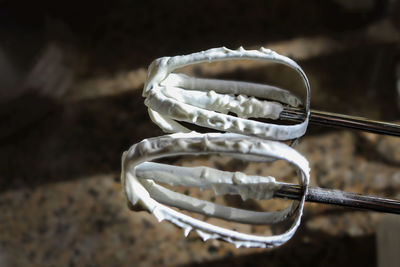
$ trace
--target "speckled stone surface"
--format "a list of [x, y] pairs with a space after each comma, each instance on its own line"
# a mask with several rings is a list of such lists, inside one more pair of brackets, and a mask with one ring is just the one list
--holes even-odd
[[[250, 249], [236, 249], [231, 245], [218, 241], [203, 242], [193, 233], [184, 239], [183, 231], [166, 222], [159, 223], [150, 215], [145, 212], [132, 212], [127, 207], [116, 175], [90, 175], [77, 180], [44, 184], [30, 189], [15, 189], [2, 192], [0, 199], [0, 211], [2, 215], [0, 221], [0, 262], [2, 266], [42, 265], [55, 266], [65, 265], [80, 266], [117, 266], [135, 264], [142, 266], [187, 264], [226, 259], [230, 262], [234, 261], [232, 257], [242, 256], [242, 261], [249, 262], [249, 255], [255, 254], [268, 260], [272, 255], [271, 262], [278, 262], [280, 250], [295, 250], [303, 246], [303, 250], [314, 249], [324, 242], [328, 243], [327, 247], [318, 249], [328, 252], [336, 246], [342, 245], [348, 247], [358, 240], [373, 235], [382, 214], [356, 211], [314, 204], [307, 204], [302, 226], [294, 239], [282, 248], [272, 250]], [[310, 160], [312, 168], [312, 184], [329, 188], [336, 188], [356, 192], [395, 197], [400, 195], [399, 166], [389, 166], [380, 160], [367, 159], [356, 151], [357, 141], [372, 142], [368, 136], [338, 131], [304, 138], [298, 148]], [[285, 177], [286, 171], [277, 166], [268, 172], [262, 165], [255, 166], [251, 164], [235, 164], [235, 169], [250, 172], [272, 173]], [[232, 163], [212, 158], [211, 162], [218, 166], [232, 169]], [[226, 225], [242, 231], [253, 232], [253, 227], [236, 224]], [[200, 159], [182, 164], [189, 165], [201, 164], [206, 159]], [[369, 239], [367, 243], [361, 245], [373, 251], [373, 245]], [[264, 228], [256, 230], [265, 234], [270, 234], [271, 229]], [[386, 138], [379, 138], [381, 142], [399, 142]], [[207, 193], [198, 194], [205, 199], [212, 197]], [[320, 255], [322, 261], [334, 256], [325, 256]], [[353, 240], [348, 243], [339, 244], [345, 240]], [[228, 200], [228, 204], [236, 200]]]
[[[375, 264], [375, 252], [374, 233], [382, 214], [358, 211], [316, 204], [307, 204], [301, 227], [292, 240], [282, 247], [274, 250], [250, 249], [235, 249], [232, 245], [217, 241], [202, 242], [194, 232], [184, 239], [183, 231], [166, 222], [159, 223], [148, 213], [130, 211], [122, 194], [119, 181], [119, 168], [121, 152], [140, 139], [163, 134], [149, 120], [138, 90], [104, 98], [79, 100], [66, 104], [60, 103], [52, 114], [28, 135], [4, 144], [0, 147], [2, 162], [7, 162], [2, 167], [2, 190], [0, 196], [0, 262], [2, 266], [102, 266], [206, 265], [236, 265], [269, 263], [278, 266], [282, 264], [296, 266], [286, 255], [291, 255], [299, 264], [312, 263], [331, 265], [353, 263], [353, 259], [370, 266]], [[397, 149], [400, 145], [399, 139], [332, 129], [312, 127], [296, 148], [309, 159], [311, 167], [311, 185], [389, 197], [400, 197], [400, 170]], [[213, 158], [180, 159], [175, 163], [190, 166], [208, 164], [225, 169], [286, 178], [289, 182], [293, 177], [291, 170], [279, 164], [269, 168], [265, 165]], [[236, 198], [224, 198], [216, 200], [257, 210], [282, 207], [283, 202], [259, 203], [249, 201], [242, 203]], [[224, 226], [246, 232], [269, 234], [282, 231], [282, 226], [256, 227], [225, 222]], [[205, 199], [215, 200], [211, 193], [188, 190], [189, 192]], [[202, 217], [205, 221], [221, 223], [212, 219]]]

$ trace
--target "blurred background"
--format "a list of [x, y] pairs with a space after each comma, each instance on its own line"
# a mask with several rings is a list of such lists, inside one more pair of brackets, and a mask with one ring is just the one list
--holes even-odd
[[[398, 0], [256, 1], [41, 1], [13, 1], [1, 0], [0, 8], [0, 266], [7, 266], [234, 266], [355, 266], [376, 266], [378, 261], [377, 230], [386, 217], [382, 214], [307, 203], [302, 224], [292, 240], [278, 249], [235, 249], [232, 245], [217, 241], [203, 242], [194, 234], [184, 239], [183, 231], [165, 222], [159, 223], [148, 213], [133, 213], [127, 208], [119, 183], [121, 153], [133, 144], [145, 138], [164, 134], [149, 119], [141, 94], [148, 64], [157, 57], [190, 53], [220, 46], [236, 49], [240, 46], [251, 49], [266, 46], [294, 59], [302, 66], [309, 77], [312, 90], [312, 108], [391, 121], [400, 120], [400, 4]], [[400, 199], [400, 139], [331, 128], [312, 126], [296, 148], [310, 160], [312, 185]], [[246, 64], [210, 68], [202, 65], [192, 70], [197, 76], [218, 77], [264, 82], [276, 79], [290, 87], [286, 72], [269, 66]], [[235, 164], [235, 170], [251, 171], [252, 165]]]

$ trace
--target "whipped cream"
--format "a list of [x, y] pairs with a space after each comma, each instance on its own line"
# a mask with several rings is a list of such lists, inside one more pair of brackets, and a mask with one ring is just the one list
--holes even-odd
[[[300, 224], [309, 178], [309, 168], [308, 161], [291, 147], [279, 142], [229, 133], [215, 133], [201, 134], [192, 132], [190, 133], [181, 133], [146, 139], [134, 145], [123, 154], [121, 178], [126, 197], [134, 205], [138, 205], [152, 213], [160, 221], [167, 220], [184, 229], [185, 236], [192, 230], [196, 231], [204, 240], [211, 239], [222, 239], [237, 246], [254, 247], [268, 247], [279, 246], [291, 238]], [[205, 155], [212, 154], [235, 156], [234, 155], [251, 160], [270, 160], [271, 158], [285, 160], [299, 170], [298, 182], [305, 188], [300, 201], [293, 201], [285, 210], [269, 212], [258, 212], [229, 207], [198, 199], [175, 192], [162, 186], [157, 183], [165, 183], [171, 185], [179, 185], [213, 190], [217, 194], [234, 194], [241, 195], [243, 199], [249, 198], [264, 199], [270, 198], [278, 187], [274, 177], [249, 176], [243, 173], [222, 171], [207, 167], [196, 167], [192, 168], [173, 166], [150, 162], [155, 159], [179, 155]], [[270, 236], [261, 236], [242, 233], [224, 228], [192, 218], [165, 205], [172, 206], [210, 216], [239, 222], [257, 224], [268, 224], [282, 221], [294, 215], [294, 222], [287, 231], [282, 234]]]
[[[186, 122], [222, 131], [250, 135], [273, 140], [289, 140], [298, 138], [305, 133], [308, 123], [310, 100], [310, 87], [307, 77], [299, 65], [292, 60], [273, 51], [263, 48], [259, 50], [246, 50], [241, 47], [237, 50], [231, 50], [224, 47], [220, 47], [188, 55], [158, 58], [150, 65], [142, 96], [146, 97], [145, 103], [149, 108], [149, 113], [152, 120], [166, 132], [189, 132], [190, 130], [180, 124], [179, 121]], [[302, 101], [288, 91], [273, 86], [244, 82], [194, 78], [186, 75], [173, 73], [176, 69], [193, 64], [226, 60], [237, 60], [239, 59], [265, 60], [283, 64], [297, 71], [303, 80], [306, 90], [305, 108], [307, 115], [305, 121], [294, 125], [281, 125], [250, 120], [246, 118], [259, 118], [278, 119], [285, 105], [299, 106]], [[228, 115], [228, 111], [237, 114], [237, 116]], [[267, 100], [260, 100], [256, 98], [269, 99]]]

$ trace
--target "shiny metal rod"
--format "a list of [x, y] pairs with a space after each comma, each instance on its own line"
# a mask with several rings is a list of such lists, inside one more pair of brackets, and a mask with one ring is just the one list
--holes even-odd
[[[398, 200], [381, 198], [380, 197], [364, 195], [331, 189], [327, 189], [316, 187], [309, 187], [306, 197], [306, 202], [311, 202], [335, 205], [373, 211], [396, 214], [400, 214], [400, 201]], [[274, 197], [291, 199], [296, 200], [300, 199], [303, 191], [302, 187], [298, 185], [282, 183], [280, 189], [274, 193]]]
[[[310, 117], [310, 123], [321, 125], [324, 125], [349, 129], [352, 129], [379, 134], [395, 136], [400, 136], [400, 125], [398, 124], [385, 122], [381, 121], [371, 120], [366, 118], [346, 115], [327, 112], [321, 111], [311, 110]], [[285, 120], [294, 121], [303, 121], [305, 117], [305, 113], [303, 109], [299, 108], [285, 107], [284, 111], [281, 113], [280, 118]]]

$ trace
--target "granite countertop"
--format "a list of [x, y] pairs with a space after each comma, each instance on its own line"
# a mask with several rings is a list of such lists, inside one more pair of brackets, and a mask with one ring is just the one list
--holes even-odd
[[[194, 233], [184, 238], [183, 231], [166, 222], [158, 223], [155, 218], [145, 212], [132, 212], [128, 209], [121, 191], [118, 174], [93, 174], [75, 180], [54, 182], [28, 188], [3, 191], [0, 198], [1, 221], [0, 262], [2, 266], [37, 265], [45, 264], [51, 266], [67, 265], [72, 266], [116, 266], [134, 264], [145, 266], [157, 265], [198, 264], [226, 265], [255, 264], [261, 261], [279, 264], [291, 264], [288, 254], [302, 262], [316, 262], [329, 265], [331, 261], [348, 264], [350, 254], [357, 263], [365, 263], [368, 267], [375, 259], [375, 250], [374, 237], [376, 227], [384, 214], [359, 211], [315, 204], [306, 204], [302, 225], [293, 239], [281, 248], [273, 250], [251, 249], [235, 249], [232, 245], [217, 241], [202, 242]], [[309, 158], [312, 167], [311, 184], [329, 188], [400, 198], [400, 179], [398, 162], [388, 163], [383, 158], [367, 159], [365, 154], [358, 151], [359, 141], [375, 147], [400, 147], [400, 140], [382, 137], [377, 140], [369, 136], [350, 132], [334, 131], [314, 136], [305, 137], [297, 148]], [[235, 163], [236, 168], [247, 172], [256, 171], [264, 167], [243, 164], [239, 167]], [[243, 231], [252, 231], [251, 227], [232, 226]], [[276, 169], [271, 172], [282, 173], [281, 169]], [[219, 162], [227, 167], [229, 163]], [[219, 159], [212, 159], [216, 164]]]

